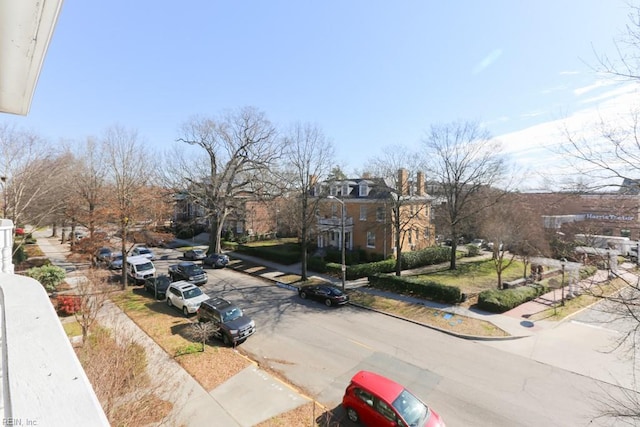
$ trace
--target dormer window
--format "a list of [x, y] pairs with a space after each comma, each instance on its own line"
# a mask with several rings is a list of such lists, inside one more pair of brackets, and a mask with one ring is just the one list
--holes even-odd
[[365, 182], [359, 184], [359, 196], [362, 197], [366, 197], [368, 194], [369, 189], [368, 188], [368, 184]]
[[333, 185], [330, 188], [330, 195], [335, 196], [337, 196], [337, 187]]
[[342, 187], [342, 194], [343, 196], [347, 196], [349, 193], [349, 188], [348, 184], [343, 184]]

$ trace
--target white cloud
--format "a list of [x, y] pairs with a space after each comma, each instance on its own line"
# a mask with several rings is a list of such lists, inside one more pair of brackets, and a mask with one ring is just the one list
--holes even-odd
[[578, 96], [582, 96], [584, 94], [600, 88], [612, 85], [617, 83], [612, 79], [601, 79], [603, 80], [598, 80], [594, 83], [590, 85], [579, 88], [573, 90], [574, 95]]
[[582, 73], [579, 71], [572, 71], [566, 70], [568, 71], [562, 71], [558, 74], [563, 75], [576, 75]]
[[521, 183], [522, 189], [540, 188], [542, 184], [542, 177], [537, 174], [565, 178], [569, 176], [578, 178], [577, 171], [573, 169], [567, 170], [566, 154], [560, 149], [568, 143], [565, 130], [577, 135], [581, 138], [592, 142], [592, 148], [602, 139], [597, 125], [602, 122], [612, 125], [618, 124], [628, 127], [630, 115], [635, 111], [639, 104], [638, 90], [637, 84], [627, 84], [599, 96], [600, 102], [590, 108], [584, 108], [562, 118], [554, 118], [512, 133], [504, 134], [496, 137], [502, 144], [505, 152], [514, 162], [520, 171], [527, 171], [526, 180]]
[[477, 74], [484, 70], [496, 61], [502, 54], [503, 50], [499, 48], [495, 49], [491, 52], [477, 64], [473, 67], [473, 74]]

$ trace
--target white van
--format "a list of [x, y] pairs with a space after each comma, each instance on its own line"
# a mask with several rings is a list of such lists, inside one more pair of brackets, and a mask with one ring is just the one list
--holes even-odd
[[156, 271], [153, 262], [143, 255], [131, 256], [126, 259], [126, 271], [129, 279], [137, 284], [144, 284], [145, 279], [156, 276]]

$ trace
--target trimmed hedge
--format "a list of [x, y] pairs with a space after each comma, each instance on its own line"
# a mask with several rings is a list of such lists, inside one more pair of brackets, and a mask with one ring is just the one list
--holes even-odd
[[[351, 266], [347, 266], [346, 276], [347, 280], [352, 280], [372, 275], [378, 273], [387, 273], [395, 271], [395, 259], [387, 259], [387, 260], [364, 264], [360, 264]], [[339, 274], [341, 273], [341, 264], [329, 263], [327, 265], [328, 271]]]
[[328, 270], [327, 266], [327, 262], [323, 259], [319, 257], [313, 256], [314, 257], [309, 257], [307, 261], [307, 269], [318, 273], [326, 273]]
[[402, 269], [410, 269], [447, 262], [450, 260], [451, 248], [449, 247], [431, 247], [419, 251], [407, 252], [403, 252], [401, 255], [402, 265]]
[[374, 274], [369, 276], [368, 280], [370, 285], [376, 288], [402, 294], [420, 297], [439, 302], [451, 304], [456, 304], [462, 301], [462, 293], [458, 287], [446, 285], [431, 281], [421, 281], [416, 279], [400, 276], [381, 274]]
[[[433, 247], [419, 251], [409, 252], [401, 254], [402, 270], [417, 268], [418, 267], [437, 264], [449, 261], [450, 255], [450, 248], [442, 247]], [[353, 265], [347, 265], [346, 278], [352, 280], [364, 277], [379, 273], [390, 273], [395, 271], [395, 259], [390, 258], [385, 260], [370, 263]], [[321, 273], [326, 272], [331, 274], [340, 275], [341, 271], [341, 264], [337, 263], [327, 262], [325, 271], [316, 270], [310, 267], [310, 269]]]
[[547, 292], [548, 288], [539, 284], [517, 287], [516, 288], [501, 290], [494, 289], [482, 291], [478, 297], [478, 308], [487, 311], [495, 313], [502, 313], [512, 309]]
[[301, 261], [301, 255], [299, 250], [294, 247], [282, 248], [284, 247], [256, 246], [237, 245], [236, 250], [245, 254], [272, 261], [282, 264], [287, 265], [293, 264]]

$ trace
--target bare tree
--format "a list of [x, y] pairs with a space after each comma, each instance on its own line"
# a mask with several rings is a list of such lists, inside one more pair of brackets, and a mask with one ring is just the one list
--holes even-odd
[[2, 180], [2, 208], [1, 215], [10, 219], [16, 224], [22, 224], [27, 223], [35, 228], [43, 224], [64, 202], [64, 187], [60, 186], [60, 177], [64, 175], [64, 171], [67, 166], [68, 153], [62, 153], [55, 149], [36, 133], [18, 129], [5, 123], [0, 126], [0, 176]]
[[479, 204], [472, 204], [471, 200], [481, 189], [499, 184], [505, 175], [506, 163], [501, 153], [502, 148], [499, 142], [491, 138], [488, 132], [473, 122], [455, 122], [447, 124], [432, 126], [425, 138], [423, 155], [425, 166], [429, 179], [433, 181], [434, 196], [443, 200], [445, 211], [444, 220], [452, 241], [450, 264], [450, 269], [456, 269], [456, 247], [462, 224], [471, 219], [480, 211], [495, 203], [494, 199], [486, 200]]
[[195, 321], [197, 322], [192, 322], [185, 332], [188, 338], [198, 342], [201, 344], [201, 351], [204, 352], [206, 347], [206, 343], [215, 333], [219, 331], [219, 326], [216, 326], [214, 322], [203, 322]]
[[282, 156], [282, 148], [278, 142], [275, 128], [263, 113], [252, 107], [246, 107], [229, 113], [220, 118], [210, 118], [196, 117], [183, 124], [179, 140], [197, 149], [187, 154], [175, 151], [170, 162], [169, 177], [175, 190], [186, 192], [188, 199], [198, 206], [209, 224], [210, 237], [209, 252], [220, 252], [222, 228], [225, 220], [231, 212], [238, 208], [241, 197], [269, 197], [274, 188], [270, 170]]
[[287, 149], [285, 160], [286, 164], [284, 181], [289, 185], [286, 194], [295, 198], [298, 209], [297, 214], [302, 251], [301, 280], [307, 280], [307, 249], [309, 242], [309, 234], [317, 220], [315, 215], [321, 194], [315, 194], [317, 183], [324, 179], [334, 161], [335, 154], [333, 145], [316, 125], [295, 123], [284, 138]]
[[396, 260], [395, 274], [400, 277], [402, 268], [401, 263], [402, 251], [406, 241], [410, 239], [413, 246], [418, 238], [430, 238], [434, 235], [431, 223], [431, 198], [426, 194], [424, 174], [418, 170], [417, 156], [405, 147], [397, 146], [385, 147], [381, 156], [369, 160], [364, 168], [375, 176], [383, 179], [387, 187], [387, 203], [390, 209]]
[[109, 298], [110, 293], [109, 276], [104, 271], [91, 268], [85, 271], [85, 276], [79, 279], [75, 288], [75, 294], [79, 300], [79, 308], [74, 315], [82, 330], [82, 343], [86, 342], [87, 337], [93, 326], [94, 326], [102, 308]]
[[105, 132], [102, 142], [105, 155], [105, 165], [107, 169], [107, 177], [111, 186], [111, 190], [108, 194], [121, 239], [121, 251], [123, 255], [122, 288], [126, 289], [127, 283], [126, 264], [128, 249], [128, 239], [131, 228], [138, 222], [146, 220], [150, 216], [149, 207], [154, 196], [147, 191], [151, 175], [150, 155], [140, 141], [136, 131], [117, 126], [113, 126]]

